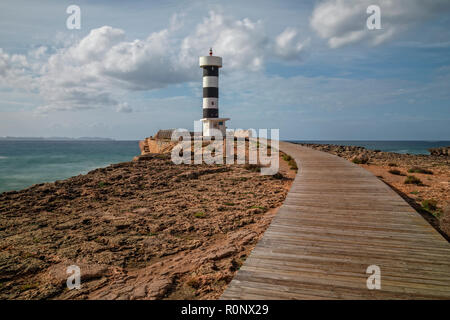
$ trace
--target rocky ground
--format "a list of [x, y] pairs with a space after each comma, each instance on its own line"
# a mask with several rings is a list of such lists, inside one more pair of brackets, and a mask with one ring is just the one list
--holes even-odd
[[[284, 199], [295, 174], [286, 161], [280, 160], [281, 176], [260, 176], [257, 167], [246, 165], [174, 165], [166, 156], [143, 157], [138, 161], [116, 164], [62, 181], [37, 185], [24, 190], [0, 194], [0, 299], [213, 299], [218, 298], [264, 232]], [[68, 276], [66, 267], [77, 264], [81, 271], [81, 289], [68, 290], [66, 284]]]
[[[334, 154], [354, 162], [375, 174], [379, 178], [389, 185], [403, 197], [412, 206], [439, 231], [450, 241], [450, 157], [448, 154], [448, 148], [433, 149], [432, 155], [420, 155], [400, 154], [375, 150], [369, 150], [362, 147], [313, 144], [302, 144], [309, 147]], [[405, 183], [408, 179], [409, 183]], [[415, 177], [416, 179], [408, 177]]]

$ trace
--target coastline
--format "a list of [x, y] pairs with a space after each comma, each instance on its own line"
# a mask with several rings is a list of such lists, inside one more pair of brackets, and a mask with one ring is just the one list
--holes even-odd
[[330, 145], [356, 147], [363, 147], [368, 150], [376, 150], [393, 153], [401, 154], [424, 155], [430, 155], [430, 149], [437, 149], [450, 146], [450, 141], [446, 140], [437, 140], [433, 141], [423, 140], [289, 140], [288, 142], [299, 144], [316, 145]]
[[[0, 146], [2, 150], [0, 154], [0, 193], [28, 188], [35, 184], [48, 183], [69, 178], [81, 174], [85, 174], [92, 170], [106, 167], [112, 164], [131, 160], [139, 150], [139, 140], [96, 140], [92, 138], [86, 140], [62, 138], [58, 140], [20, 138], [18, 141], [0, 140]], [[384, 150], [391, 149], [413, 151], [428, 150], [425, 148], [446, 145], [446, 141], [358, 141], [346, 141], [350, 145], [365, 145], [369, 144], [372, 148]], [[345, 141], [334, 141], [328, 145], [335, 145]], [[314, 144], [326, 145], [326, 140]], [[420, 146], [414, 146], [417, 142]], [[294, 141], [290, 142], [299, 143]]]
[[[13, 191], [0, 194], [0, 231], [2, 239], [0, 254], [1, 281], [0, 298], [6, 299], [217, 299], [270, 223], [278, 208], [283, 202], [295, 174], [286, 161], [280, 159], [281, 176], [261, 176], [254, 166], [238, 165], [174, 165], [165, 154], [112, 165], [61, 181], [39, 184], [21, 191]], [[83, 289], [70, 291], [65, 288], [67, 278], [66, 267], [73, 264], [80, 266]]]
[[[281, 153], [279, 161], [283, 179], [259, 175], [255, 168], [242, 165], [173, 165], [166, 154], [137, 157], [135, 161], [118, 163], [61, 181], [39, 184], [20, 191], [11, 191], [0, 194], [0, 211], [5, 212], [0, 219], [0, 232], [3, 239], [0, 256], [1, 279], [0, 298], [7, 299], [215, 299], [219, 297], [269, 225], [286, 196], [295, 174]], [[334, 154], [352, 161], [372, 172], [398, 193], [432, 225], [448, 239], [449, 216], [445, 208], [448, 192], [449, 170], [449, 158], [442, 156], [409, 155], [369, 150], [362, 147], [302, 144], [309, 147]], [[78, 265], [84, 271], [83, 290], [65, 290], [66, 267], [72, 264]], [[421, 185], [404, 185], [409, 168], [418, 167], [431, 170], [433, 174], [413, 173], [425, 182]], [[423, 206], [423, 200], [436, 202], [434, 210]], [[403, 175], [391, 174], [388, 170], [398, 170]]]
[[0, 193], [8, 191], [21, 190], [30, 187], [35, 184], [67, 179], [80, 174], [85, 174], [92, 170], [105, 167], [111, 164], [129, 161], [139, 152], [138, 141], [81, 141], [74, 139], [69, 141], [28, 140], [12, 141], [0, 141]]
[[388, 185], [404, 199], [434, 227], [438, 231], [450, 242], [450, 157], [447, 155], [419, 155], [385, 152], [378, 150], [370, 150], [363, 147], [355, 146], [347, 146], [327, 144], [312, 144], [298, 143], [298, 144], [329, 153], [342, 157], [368, 170]]

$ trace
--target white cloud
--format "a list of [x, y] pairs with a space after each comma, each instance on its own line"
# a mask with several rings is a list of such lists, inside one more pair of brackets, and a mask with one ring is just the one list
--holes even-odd
[[82, 110], [103, 107], [116, 107], [123, 111], [129, 109], [122, 106], [117, 96], [129, 91], [138, 90], [148, 90], [165, 87], [170, 84], [187, 81], [194, 76], [178, 63], [170, 46], [169, 31], [165, 30], [151, 34], [148, 38], [143, 40], [125, 41], [125, 34], [123, 30], [106, 26], [92, 30], [85, 38], [71, 46], [62, 48], [56, 53], [50, 56], [42, 68], [41, 75], [38, 80], [40, 91], [47, 101], [46, 105], [40, 107], [38, 111], [65, 110]]
[[303, 40], [300, 37], [298, 30], [290, 27], [287, 27], [284, 31], [277, 36], [275, 40], [274, 52], [278, 56], [288, 60], [297, 60], [301, 58], [301, 53], [309, 43], [309, 39]]
[[246, 18], [242, 20], [233, 20], [220, 14], [211, 11], [208, 17], [203, 20], [197, 27], [194, 33], [186, 37], [183, 41], [181, 49], [181, 55], [183, 60], [193, 64], [197, 64], [198, 54], [202, 53], [206, 54], [211, 46], [216, 54], [217, 53], [224, 57], [226, 64], [228, 70], [244, 68], [248, 68], [252, 70], [261, 70], [264, 59], [266, 47], [268, 43], [268, 38], [265, 32], [261, 21], [254, 22]]
[[170, 31], [166, 29], [159, 32], [154, 33], [144, 40], [135, 40], [131, 42], [122, 42], [110, 48], [103, 57], [100, 71], [102, 75], [120, 82], [123, 85], [133, 90], [147, 90], [165, 87], [171, 84], [181, 83], [195, 79], [196, 74], [192, 71], [193, 65], [185, 63], [178, 58], [175, 44], [172, 43]]
[[97, 61], [103, 59], [110, 49], [115, 45], [122, 42], [125, 38], [125, 31], [108, 26], [104, 26], [100, 28], [91, 30], [89, 34], [84, 38], [75, 46], [71, 47], [67, 52], [71, 59], [75, 59], [83, 63], [88, 63], [93, 60]]
[[37, 48], [32, 50], [29, 52], [29, 56], [35, 59], [39, 59], [43, 57], [44, 57], [47, 52], [48, 48], [45, 46], [41, 46]]
[[[366, 42], [372, 45], [378, 45], [392, 38], [397, 34], [405, 31], [412, 25], [421, 23], [439, 14], [442, 14], [450, 10], [450, 1], [446, 0], [332, 0], [326, 0], [319, 3], [315, 8], [312, 14], [310, 22], [311, 27], [317, 32], [319, 36], [327, 40], [330, 47], [335, 48], [357, 42]], [[366, 26], [366, 21], [369, 16], [366, 12], [368, 5], [378, 5], [381, 10], [381, 30], [368, 30]]]
[[126, 103], [120, 103], [116, 109], [117, 112], [126, 113], [132, 113], [133, 111], [133, 110], [128, 104], [128, 103], [124, 102]]
[[224, 57], [227, 70], [239, 70], [244, 69], [255, 71], [263, 69], [265, 61], [273, 57], [290, 60], [299, 59], [301, 51], [303, 50], [307, 41], [301, 40], [299, 32], [294, 28], [287, 28], [275, 39], [271, 38], [265, 29], [262, 20], [254, 21], [247, 18], [240, 20], [236, 20], [218, 13], [211, 11], [208, 17], [204, 19], [202, 23], [198, 25], [194, 33], [186, 37], [183, 41], [181, 49], [181, 59], [189, 63], [197, 64], [198, 55], [202, 53], [207, 53], [209, 48], [212, 47], [214, 52]]
[[0, 47], [0, 84], [12, 88], [33, 89], [27, 86], [30, 80], [30, 66], [28, 62], [27, 57], [23, 55], [19, 55], [15, 54], [11, 55], [5, 52]]
[[159, 89], [170, 85], [199, 80], [198, 56], [208, 53], [209, 47], [213, 47], [215, 53], [223, 57], [227, 71], [249, 70], [253, 71], [262, 70], [267, 59], [299, 60], [307, 42], [302, 40], [299, 31], [293, 28], [287, 28], [275, 38], [271, 38], [265, 30], [262, 21], [253, 21], [247, 18], [239, 20], [212, 11], [196, 27], [184, 37], [179, 37], [185, 15], [173, 15], [168, 28], [150, 34], [147, 38], [128, 41], [124, 30], [106, 26], [91, 30], [83, 39], [71, 38], [71, 42], [60, 42], [60, 48], [41, 46], [29, 52], [28, 56], [7, 54], [0, 49], [0, 81], [6, 87], [36, 88], [45, 102], [36, 110], [46, 113], [53, 111], [83, 110], [111, 107], [121, 112], [132, 112], [122, 97], [131, 91]]

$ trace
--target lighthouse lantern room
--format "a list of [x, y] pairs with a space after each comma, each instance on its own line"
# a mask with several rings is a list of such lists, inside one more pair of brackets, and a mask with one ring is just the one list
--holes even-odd
[[214, 135], [211, 129], [216, 129], [220, 131], [225, 138], [226, 128], [225, 122], [230, 118], [219, 118], [219, 110], [218, 105], [219, 89], [218, 82], [219, 70], [222, 66], [222, 57], [213, 56], [212, 49], [210, 49], [209, 56], [201, 56], [199, 59], [199, 64], [203, 71], [203, 118], [201, 119], [203, 126], [203, 136], [210, 136]]

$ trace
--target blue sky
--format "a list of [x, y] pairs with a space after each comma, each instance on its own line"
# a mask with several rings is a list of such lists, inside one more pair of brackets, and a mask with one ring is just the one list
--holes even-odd
[[[220, 78], [220, 114], [231, 118], [228, 128], [279, 128], [281, 139], [321, 140], [450, 140], [450, 2], [446, 0], [425, 1], [419, 0], [225, 1], [24, 1], [0, 3], [0, 136], [96, 136], [120, 139], [141, 139], [163, 128], [193, 128], [193, 121], [201, 118], [201, 71], [198, 66], [198, 56], [207, 54], [210, 46], [222, 57], [224, 66]], [[67, 8], [71, 3], [81, 7], [81, 30], [66, 29]], [[373, 4], [380, 5], [382, 30], [368, 30], [366, 8]]]

